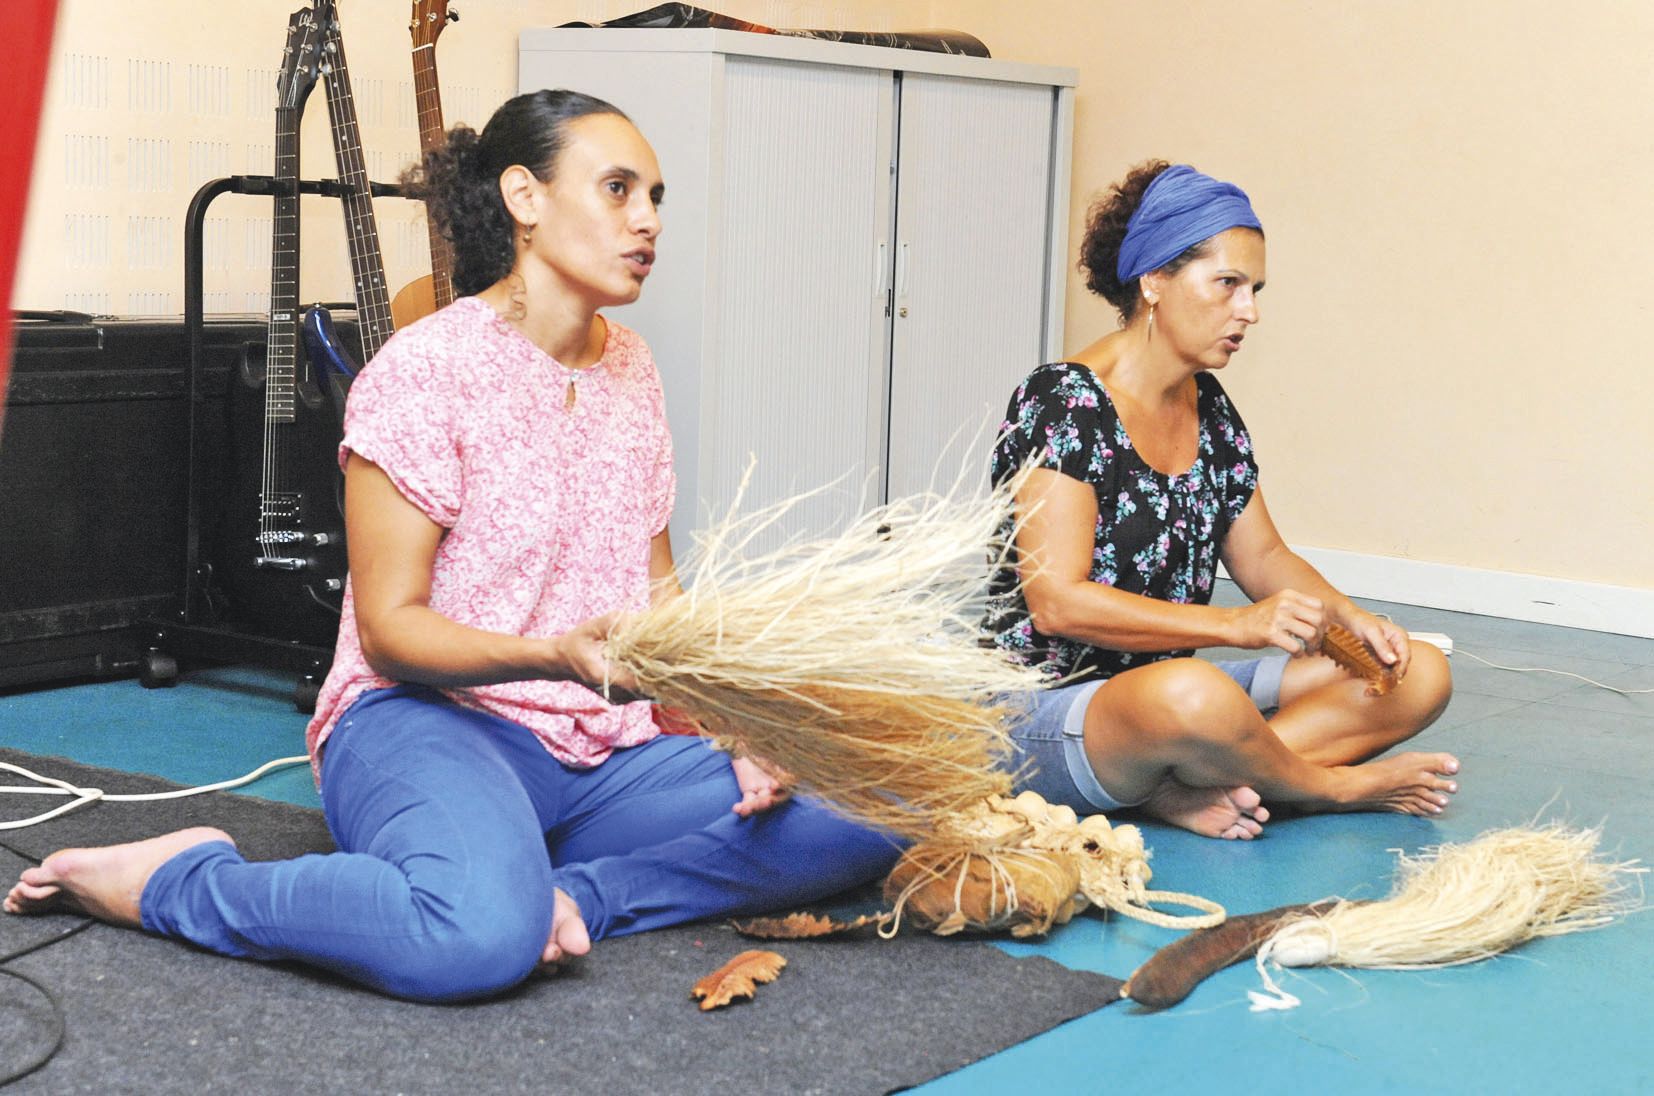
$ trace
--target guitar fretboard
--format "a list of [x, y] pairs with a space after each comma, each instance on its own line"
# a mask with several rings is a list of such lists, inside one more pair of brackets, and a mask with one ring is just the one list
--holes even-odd
[[[446, 142], [433, 42], [413, 47], [413, 64], [416, 102], [421, 148], [425, 153], [439, 148]], [[452, 256], [450, 244], [437, 228], [434, 222], [428, 219], [427, 226], [431, 257], [433, 291], [436, 307], [440, 309], [453, 302], [454, 294], [451, 278]]]
[[299, 203], [297, 193], [299, 151], [298, 130], [299, 108], [277, 108], [275, 174], [277, 181], [273, 215], [270, 319], [266, 342], [265, 423], [293, 423], [296, 374], [296, 344], [298, 293]]
[[344, 49], [336, 21], [330, 21], [326, 46], [328, 62], [323, 72], [339, 179], [345, 191], [343, 202], [364, 364], [371, 360], [394, 330], [367, 171]]

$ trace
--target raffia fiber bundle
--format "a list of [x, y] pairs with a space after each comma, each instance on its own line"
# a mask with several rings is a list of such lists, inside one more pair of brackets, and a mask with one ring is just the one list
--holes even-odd
[[1292, 1007], [1298, 999], [1278, 989], [1264, 966], [1271, 961], [1283, 966], [1327, 965], [1408, 970], [1452, 966], [1487, 959], [1535, 938], [1599, 928], [1638, 904], [1630, 896], [1629, 879], [1647, 870], [1632, 862], [1608, 862], [1595, 856], [1600, 829], [1571, 829], [1555, 823], [1544, 828], [1512, 828], [1489, 832], [1464, 845], [1445, 844], [1412, 857], [1401, 855], [1391, 897], [1369, 902], [1340, 900], [1323, 912], [1294, 917], [1282, 923], [1259, 948], [1256, 963], [1272, 996], [1254, 994], [1254, 1009]]
[[1008, 549], [998, 538], [1020, 476], [985, 498], [929, 495], [895, 501], [867, 512], [837, 536], [749, 554], [752, 544], [777, 526], [805, 495], [739, 518], [733, 513], [701, 535], [685, 563], [695, 580], [688, 592], [621, 620], [608, 639], [607, 657], [634, 674], [643, 693], [692, 717], [716, 744], [783, 769], [800, 789], [822, 797], [850, 816], [917, 840], [936, 835], [940, 821], [972, 802], [1008, 788], [1010, 779], [999, 767], [1010, 751], [1006, 724], [1013, 713], [999, 699], [1044, 685], [1038, 672], [1009, 661], [980, 634], [987, 578]]
[[[1140, 830], [1130, 825], [1112, 826], [1101, 813], [1081, 819], [1068, 806], [1048, 804], [1037, 793], [1026, 791], [1011, 799], [993, 795], [949, 819], [941, 836], [911, 847], [893, 868], [884, 885], [885, 899], [893, 903], [894, 916], [881, 935], [895, 935], [904, 916], [915, 925], [943, 936], [963, 931], [1007, 931], [1018, 937], [1043, 934], [1092, 904], [1150, 923], [1169, 927], [1202, 928], [1223, 922], [1223, 908], [1197, 896], [1146, 889], [1152, 874]], [[1152, 908], [1154, 902], [1170, 902], [1201, 908], [1206, 912], [1189, 916], [1170, 915]]]

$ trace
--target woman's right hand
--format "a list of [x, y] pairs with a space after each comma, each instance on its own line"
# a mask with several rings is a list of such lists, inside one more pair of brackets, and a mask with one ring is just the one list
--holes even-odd
[[613, 612], [584, 621], [550, 640], [550, 666], [545, 676], [554, 680], [575, 680], [606, 696], [613, 703], [618, 704], [643, 699], [637, 692], [638, 683], [630, 671], [609, 661], [606, 652], [607, 636], [621, 616], [620, 612]]
[[1325, 604], [1319, 599], [1288, 588], [1250, 605], [1236, 609], [1231, 645], [1247, 649], [1261, 649], [1274, 646], [1296, 656], [1318, 651], [1328, 623]]

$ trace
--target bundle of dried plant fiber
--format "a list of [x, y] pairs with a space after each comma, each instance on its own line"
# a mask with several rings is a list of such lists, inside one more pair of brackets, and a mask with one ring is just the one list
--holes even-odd
[[821, 797], [852, 817], [918, 840], [936, 835], [941, 819], [1010, 785], [1002, 764], [1010, 751], [1006, 723], [1014, 713], [1000, 699], [1045, 685], [1037, 670], [1017, 665], [983, 640], [980, 632], [988, 574], [1006, 557], [1001, 530], [1020, 476], [987, 496], [929, 495], [897, 500], [861, 515], [839, 535], [760, 552], [751, 546], [775, 530], [804, 495], [742, 517], [732, 512], [698, 537], [684, 568], [695, 577], [689, 591], [620, 621], [607, 640], [607, 658], [634, 674], [643, 693], [694, 718], [715, 744], [783, 768], [800, 789]]
[[[959, 932], [1008, 930], [1017, 937], [1043, 934], [1091, 904], [1166, 927], [1202, 928], [1223, 922], [1223, 907], [1195, 895], [1147, 890], [1152, 873], [1140, 831], [1132, 825], [1113, 826], [1100, 814], [1081, 819], [1067, 806], [1048, 804], [1036, 793], [1027, 790], [1012, 799], [994, 794], [948, 820], [944, 835], [909, 848], [886, 879], [883, 891], [895, 914], [880, 934], [895, 935], [903, 918], [940, 936]], [[1187, 916], [1168, 915], [1151, 907], [1164, 901], [1203, 909], [1203, 913]]]
[[1270, 994], [1252, 993], [1254, 1010], [1296, 1007], [1298, 999], [1278, 989], [1264, 965], [1271, 961], [1283, 966], [1329, 965], [1406, 970], [1444, 967], [1484, 960], [1532, 939], [1601, 927], [1636, 904], [1629, 899], [1628, 878], [1645, 871], [1634, 862], [1608, 862], [1595, 855], [1601, 831], [1552, 825], [1540, 828], [1515, 828], [1491, 831], [1463, 845], [1445, 844], [1413, 856], [1401, 855], [1391, 897], [1371, 902], [1338, 901], [1324, 911], [1286, 919], [1258, 949], [1256, 963]]

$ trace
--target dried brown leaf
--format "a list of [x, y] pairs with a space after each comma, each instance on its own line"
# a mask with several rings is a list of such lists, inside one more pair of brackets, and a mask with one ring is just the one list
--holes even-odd
[[748, 950], [737, 955], [715, 971], [700, 979], [691, 990], [691, 997], [700, 1000], [700, 1008], [704, 1011], [726, 1006], [737, 997], [754, 998], [756, 984], [772, 982], [786, 964], [786, 960], [777, 953], [760, 950]]
[[849, 921], [838, 921], [824, 915], [797, 912], [781, 917], [756, 918], [731, 922], [736, 931], [745, 936], [764, 939], [802, 939], [850, 935], [864, 929], [882, 927], [892, 916], [888, 913], [861, 916]]

